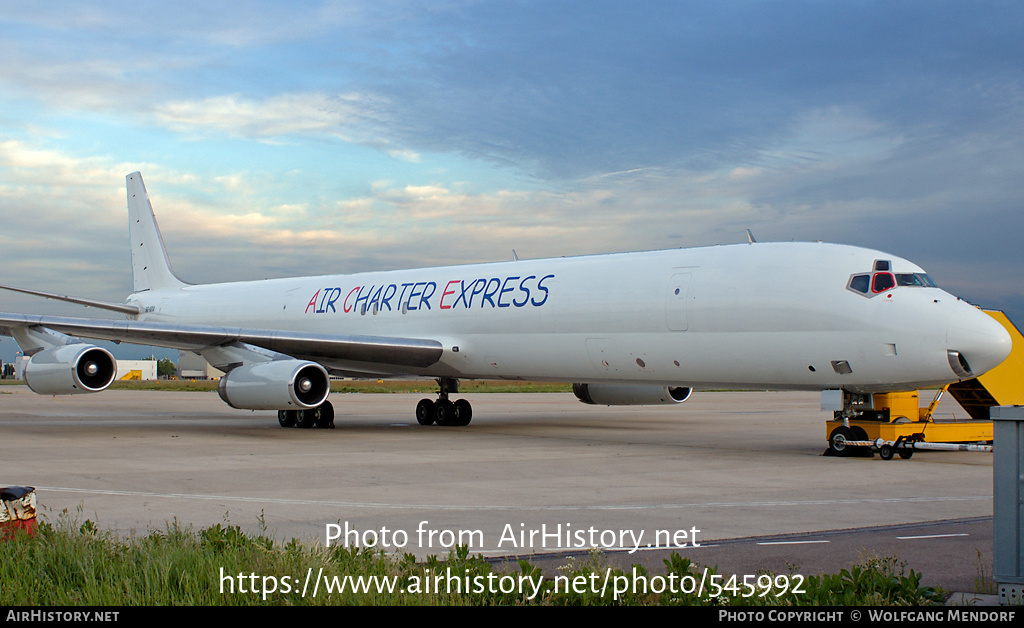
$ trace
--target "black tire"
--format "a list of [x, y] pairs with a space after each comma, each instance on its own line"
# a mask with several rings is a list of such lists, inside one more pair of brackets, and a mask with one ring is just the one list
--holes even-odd
[[314, 420], [316, 427], [323, 429], [332, 429], [335, 427], [334, 423], [335, 413], [332, 404], [328, 401], [324, 401], [321, 405], [316, 408], [316, 414]]
[[434, 409], [435, 423], [440, 426], [450, 426], [455, 425], [455, 415], [454, 404], [449, 400], [439, 400], [435, 405]]
[[311, 409], [308, 409], [297, 411], [297, 417], [295, 427], [303, 429], [311, 428], [316, 424], [317, 412], [316, 407]]
[[453, 425], [466, 426], [472, 421], [472, 407], [469, 401], [463, 399], [459, 399], [454, 402], [454, 414], [455, 416]]
[[421, 425], [430, 425], [434, 423], [435, 419], [435, 414], [434, 401], [427, 399], [423, 399], [417, 404], [416, 411], [416, 416], [417, 422]]
[[[869, 439], [866, 431], [862, 428], [857, 426], [850, 427], [852, 434], [852, 440], [859, 441], [868, 441]], [[852, 449], [850, 456], [872, 456], [871, 447], [856, 446], [848, 449]]]
[[879, 449], [879, 454], [882, 460], [891, 460], [894, 456], [894, 450], [892, 446], [888, 444], [883, 444]]
[[901, 459], [908, 460], [913, 456], [913, 450], [901, 448], [898, 453], [898, 454]]
[[297, 412], [293, 410], [278, 410], [278, 419], [281, 427], [288, 428], [294, 427], [296, 423]]
[[833, 456], [846, 457], [853, 455], [855, 447], [849, 446], [844, 443], [854, 440], [852, 429], [842, 426], [834, 429], [829, 436], [829, 448]]

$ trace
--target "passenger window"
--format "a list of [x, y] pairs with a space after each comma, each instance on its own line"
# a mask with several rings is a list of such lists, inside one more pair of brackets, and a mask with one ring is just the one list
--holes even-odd
[[891, 289], [896, 286], [895, 280], [892, 274], [885, 272], [880, 272], [875, 274], [873, 278], [872, 289], [873, 292], [878, 293]]
[[864, 274], [862, 275], [856, 275], [852, 277], [849, 286], [850, 289], [864, 294], [867, 294], [869, 290], [870, 279], [869, 275]]

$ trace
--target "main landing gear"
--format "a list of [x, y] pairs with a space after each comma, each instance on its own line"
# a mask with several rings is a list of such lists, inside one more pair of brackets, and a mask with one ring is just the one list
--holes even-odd
[[334, 413], [333, 405], [329, 401], [325, 401], [320, 405], [310, 409], [300, 410], [278, 410], [278, 416], [279, 424], [283, 427], [313, 428], [334, 429]]
[[416, 411], [417, 422], [422, 425], [436, 424], [440, 426], [465, 426], [469, 424], [472, 418], [472, 407], [469, 401], [462, 399], [451, 401], [448, 394], [458, 392], [458, 380], [451, 378], [438, 378], [439, 389], [438, 400], [423, 399], [417, 404]]

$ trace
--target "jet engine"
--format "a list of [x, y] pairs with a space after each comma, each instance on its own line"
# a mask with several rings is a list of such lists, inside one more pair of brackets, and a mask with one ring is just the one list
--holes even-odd
[[615, 384], [595, 384], [573, 383], [573, 392], [578, 399], [585, 403], [595, 405], [645, 405], [682, 403], [688, 399], [692, 391], [690, 387], [674, 387], [650, 385]]
[[238, 409], [269, 410], [313, 409], [325, 401], [330, 391], [328, 372], [317, 363], [298, 360], [279, 360], [236, 367], [221, 379], [218, 388], [219, 396], [229, 405]]
[[30, 389], [39, 394], [50, 395], [89, 393], [102, 391], [110, 385], [116, 376], [116, 360], [107, 350], [93, 345], [83, 344], [71, 344], [44, 350], [34, 354], [25, 366], [23, 377]]

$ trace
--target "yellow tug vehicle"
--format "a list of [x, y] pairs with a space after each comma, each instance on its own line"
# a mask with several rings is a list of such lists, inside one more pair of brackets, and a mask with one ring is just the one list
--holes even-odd
[[[988, 413], [991, 406], [1010, 405], [1024, 405], [1024, 336], [1002, 311], [984, 311], [1007, 329], [1012, 339], [1012, 353], [1002, 364], [979, 377], [958, 382], [939, 389], [927, 407], [920, 407], [919, 391], [880, 393], [868, 395], [845, 395], [844, 410], [834, 412], [834, 419], [826, 421], [829, 448], [824, 455], [851, 456], [879, 454], [882, 459], [889, 460], [896, 455], [909, 460], [915, 450], [992, 451], [993, 427]], [[970, 418], [962, 420], [936, 420], [934, 414], [943, 395], [947, 391], [959, 404]]]

